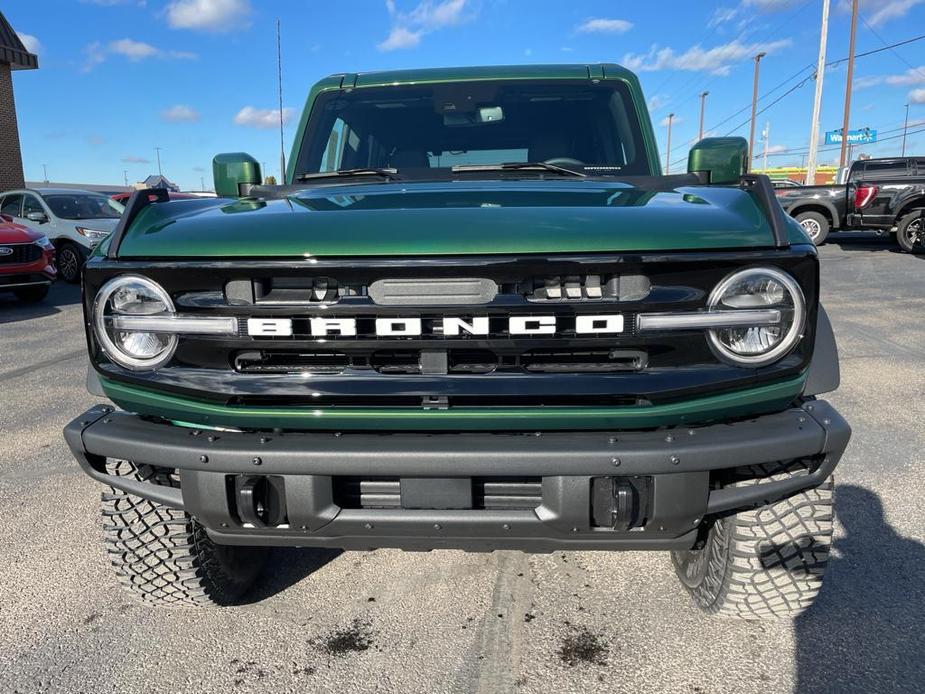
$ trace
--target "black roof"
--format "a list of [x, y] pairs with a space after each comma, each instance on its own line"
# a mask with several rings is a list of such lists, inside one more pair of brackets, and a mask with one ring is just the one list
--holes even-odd
[[27, 50], [18, 36], [0, 11], [0, 63], [8, 63], [12, 69], [38, 69], [38, 57]]

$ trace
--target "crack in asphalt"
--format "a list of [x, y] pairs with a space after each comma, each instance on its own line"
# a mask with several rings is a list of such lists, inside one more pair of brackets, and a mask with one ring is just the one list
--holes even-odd
[[86, 348], [66, 353], [34, 364], [9, 371], [0, 373], [0, 382], [7, 381], [63, 362], [72, 360], [86, 355]]

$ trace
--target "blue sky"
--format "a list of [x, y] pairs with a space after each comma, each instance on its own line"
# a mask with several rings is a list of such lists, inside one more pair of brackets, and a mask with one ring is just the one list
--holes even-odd
[[[673, 111], [672, 162], [683, 160], [699, 125], [699, 93], [707, 89], [706, 129], [719, 135], [748, 133], [748, 121], [752, 79], [752, 55], [763, 49], [769, 55], [761, 62], [760, 107], [782, 98], [759, 117], [758, 132], [770, 121], [770, 164], [799, 164], [808, 143], [813, 87], [811, 76], [818, 49], [821, 0], [737, 0], [624, 2], [581, 0], [334, 0], [7, 0], [1, 8], [12, 25], [39, 54], [40, 70], [13, 73], [27, 180], [42, 180], [44, 163], [51, 181], [121, 184], [124, 170], [132, 182], [156, 171], [155, 146], [160, 147], [163, 172], [187, 190], [211, 185], [211, 156], [222, 151], [248, 151], [275, 173], [279, 162], [275, 27], [277, 17], [282, 23], [284, 116], [287, 151], [310, 84], [329, 73], [432, 66], [483, 64], [619, 62], [639, 72], [665, 156], [665, 117]], [[871, 127], [886, 137], [899, 135], [907, 102], [912, 132], [925, 129], [925, 39], [857, 60], [851, 127]], [[862, 0], [856, 52], [865, 52], [925, 33], [925, 0]], [[846, 76], [843, 62], [826, 71], [821, 129], [840, 128]], [[833, 61], [848, 55], [848, 0], [832, 0], [827, 59]], [[899, 154], [900, 140], [894, 139], [863, 148], [875, 156]], [[925, 153], [924, 132], [908, 136], [907, 153]], [[821, 153], [824, 164], [837, 159], [838, 151]]]

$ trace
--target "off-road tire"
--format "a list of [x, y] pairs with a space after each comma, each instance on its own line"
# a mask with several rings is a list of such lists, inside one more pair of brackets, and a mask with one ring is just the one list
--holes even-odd
[[[833, 522], [833, 478], [829, 477], [820, 487], [804, 491], [784, 500], [759, 508], [723, 517], [713, 522], [702, 549], [672, 552], [672, 559], [678, 576], [701, 609], [712, 614], [751, 620], [795, 617], [810, 607], [820, 589], [832, 542]], [[755, 478], [734, 482], [735, 487], [788, 478], [806, 471], [804, 464], [772, 464], [741, 468], [736, 476]]]
[[897, 224], [896, 239], [898, 244], [904, 252], [918, 254], [925, 253], [925, 212], [922, 210], [915, 210], [915, 211], [902, 217]]
[[46, 285], [40, 285], [40, 286], [20, 288], [14, 291], [15, 296], [21, 301], [29, 303], [35, 303], [44, 300], [49, 292], [49, 287]]
[[825, 241], [831, 229], [831, 225], [828, 219], [823, 214], [813, 211], [807, 211], [798, 214], [794, 218], [802, 226], [816, 246], [822, 245]]
[[[266, 549], [261, 547], [223, 546], [212, 541], [201, 524], [185, 512], [111, 488], [101, 496], [105, 546], [111, 563], [121, 583], [134, 595], [148, 604], [183, 607], [223, 606], [237, 603], [254, 582], [265, 563]], [[109, 474], [132, 477], [141, 481], [175, 487], [180, 487], [177, 475], [159, 468], [122, 461], [107, 461]]]

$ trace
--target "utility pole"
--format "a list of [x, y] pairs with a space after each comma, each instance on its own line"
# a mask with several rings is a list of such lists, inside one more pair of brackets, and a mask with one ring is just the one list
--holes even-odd
[[754, 157], [754, 146], [755, 124], [758, 92], [759, 70], [760, 60], [767, 55], [765, 52], [761, 52], [754, 56], [755, 66], [754, 71], [753, 94], [750, 129], [749, 146], [748, 152], [749, 156], [749, 168], [751, 168], [751, 162]]
[[767, 175], [768, 167], [769, 137], [770, 127], [770, 123], [766, 122], [765, 128], [763, 132], [764, 144], [764, 154], [763, 173]]
[[671, 144], [671, 136], [672, 122], [675, 115], [674, 113], [669, 113], [667, 119], [668, 119], [667, 128], [667, 141], [666, 164], [666, 176], [670, 173]]
[[200, 176], [201, 187], [201, 191], [205, 192], [204, 181], [204, 176]]
[[816, 82], [813, 106], [813, 111], [809, 144], [809, 154], [804, 183], [808, 185], [814, 185], [816, 174], [820, 111], [825, 67], [826, 49], [830, 0], [823, 0], [822, 17], [820, 35], [819, 53], [815, 77]]
[[[43, 170], [43, 180], [46, 185], [49, 181], [48, 182], [47, 168], [46, 164], [42, 164]], [[908, 112], [908, 105], [907, 107], [907, 114]]]
[[705, 102], [705, 98], [709, 95], [709, 91], [703, 91], [700, 95], [700, 110], [699, 131], [698, 140], [702, 140], [704, 133], [704, 124]]
[[128, 187], [129, 185], [128, 181], [127, 170], [123, 170], [124, 183], [125, 187]]
[[841, 146], [840, 151], [840, 160], [839, 167], [844, 167], [846, 164], [846, 155], [849, 133], [849, 121], [854, 61], [856, 30], [858, 11], [858, 0], [852, 0], [852, 9], [850, 31], [845, 98]]
[[158, 170], [158, 175], [160, 176], [162, 175], [160, 155], [161, 148], [159, 146], [155, 146]]
[[901, 156], [905, 156], [906, 141], [906, 137], [908, 125], [909, 104], [905, 104], [905, 116], [903, 130], [902, 145]]
[[281, 49], [280, 26], [280, 20], [277, 18], [277, 42], [278, 64], [278, 86], [279, 108], [280, 146], [280, 173], [279, 184], [285, 184], [286, 168], [285, 153], [284, 149], [283, 112], [282, 84]]

